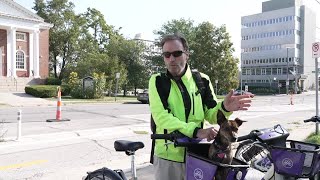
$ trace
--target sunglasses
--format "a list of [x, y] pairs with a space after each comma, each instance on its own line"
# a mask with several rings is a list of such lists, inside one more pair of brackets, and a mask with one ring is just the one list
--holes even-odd
[[173, 55], [173, 57], [179, 57], [185, 52], [183, 51], [174, 51], [172, 52], [163, 52], [162, 55], [166, 58], [170, 58], [171, 55]]

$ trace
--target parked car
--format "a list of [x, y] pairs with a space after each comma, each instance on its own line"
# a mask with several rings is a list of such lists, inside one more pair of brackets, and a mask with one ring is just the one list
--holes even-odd
[[[250, 95], [250, 97], [254, 97], [254, 94], [248, 91], [246, 91], [242, 90], [242, 94], [245, 95]], [[237, 90], [233, 92], [235, 93], [232, 95], [236, 96], [241, 95], [241, 90]]]
[[149, 101], [148, 90], [144, 90], [142, 93], [138, 93], [137, 100], [144, 104], [149, 103]]

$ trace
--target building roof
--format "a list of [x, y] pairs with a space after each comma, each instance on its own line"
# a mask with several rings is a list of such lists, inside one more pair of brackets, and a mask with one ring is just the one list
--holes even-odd
[[45, 20], [39, 16], [28, 9], [15, 2], [14, 0], [0, 0], [0, 17], [2, 16], [7, 18], [16, 19], [27, 21], [31, 21], [40, 23], [42, 28], [48, 28], [52, 27], [52, 25], [43, 21]]

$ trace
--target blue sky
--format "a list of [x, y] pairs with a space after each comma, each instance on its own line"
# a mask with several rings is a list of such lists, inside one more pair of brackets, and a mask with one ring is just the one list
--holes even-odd
[[[234, 44], [234, 48], [236, 49], [235, 56], [240, 57], [241, 27], [241, 16], [246, 16], [252, 14], [261, 13], [262, 2], [267, 0], [71, 0], [75, 5], [75, 9], [76, 13], [85, 12], [88, 7], [95, 8], [104, 14], [107, 24], [122, 28], [121, 32], [128, 38], [133, 38], [137, 33], [141, 33], [143, 39], [154, 39], [153, 31], [159, 29], [165, 23], [173, 19], [181, 19], [179, 18], [191, 19], [195, 21], [195, 23], [200, 23], [204, 21], [208, 21], [217, 26], [224, 24], [227, 26], [227, 31], [231, 34], [231, 39]], [[320, 5], [314, 0], [304, 0], [305, 4], [315, 11], [320, 12]], [[34, 0], [13, 0], [31, 10]], [[318, 27], [320, 27], [320, 13], [318, 13]]]

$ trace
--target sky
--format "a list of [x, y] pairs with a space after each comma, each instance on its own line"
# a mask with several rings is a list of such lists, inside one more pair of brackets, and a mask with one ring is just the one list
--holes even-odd
[[[97, 9], [103, 14], [108, 25], [112, 25], [116, 28], [122, 27], [120, 32], [127, 38], [133, 38], [136, 34], [141, 33], [143, 39], [152, 40], [156, 39], [153, 31], [161, 28], [163, 24], [174, 19], [191, 19], [196, 24], [207, 21], [216, 26], [220, 26], [225, 24], [230, 35], [236, 51], [234, 54], [236, 57], [240, 57], [241, 43], [241, 16], [245, 16], [253, 14], [261, 13], [262, 3], [267, 0], [69, 0], [75, 4], [75, 12], [80, 13], [85, 12], [88, 7]], [[304, 4], [315, 12], [318, 11], [317, 18], [317, 26], [320, 28], [320, 5], [314, 0], [303, 0]], [[31, 11], [34, 4], [32, 0], [13, 0]], [[320, 29], [317, 30], [320, 34]], [[320, 35], [318, 37], [320, 40]]]

